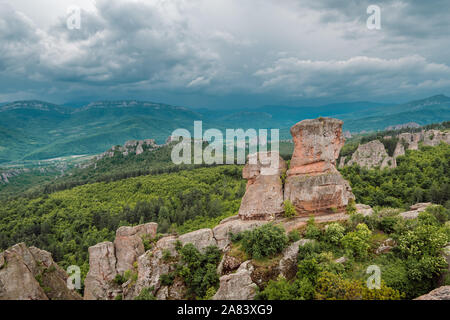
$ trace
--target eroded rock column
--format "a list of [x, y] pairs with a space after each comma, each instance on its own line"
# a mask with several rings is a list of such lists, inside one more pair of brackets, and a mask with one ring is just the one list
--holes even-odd
[[336, 169], [336, 160], [345, 141], [342, 132], [342, 121], [330, 118], [320, 118], [312, 120], [303, 120], [292, 127], [291, 132], [295, 146], [284, 188], [284, 199], [291, 201], [299, 214], [320, 214], [344, 212], [350, 199], [355, 199], [349, 184]]

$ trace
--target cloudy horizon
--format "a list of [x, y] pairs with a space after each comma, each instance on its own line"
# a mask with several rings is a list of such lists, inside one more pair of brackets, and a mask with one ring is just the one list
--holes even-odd
[[[450, 95], [450, 36], [450, 3], [443, 0], [425, 2], [417, 0], [341, 1], [274, 0], [270, 1], [244, 0], [108, 0], [10, 1], [0, 0], [0, 102], [30, 99], [37, 99], [59, 103], [123, 99], [138, 99], [194, 107], [252, 107], [264, 105], [297, 105], [320, 104], [348, 101], [403, 102], [440, 94]], [[378, 5], [381, 9], [381, 30], [369, 30], [366, 25], [368, 15], [366, 10], [369, 5]], [[67, 9], [74, 5], [81, 8], [81, 29], [67, 29]]]

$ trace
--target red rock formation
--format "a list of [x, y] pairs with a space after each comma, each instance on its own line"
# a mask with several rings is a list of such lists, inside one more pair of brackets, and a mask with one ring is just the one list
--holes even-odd
[[342, 134], [342, 121], [330, 118], [320, 118], [313, 120], [305, 120], [298, 123], [291, 128], [291, 132], [295, 146], [285, 185], [284, 198], [291, 201], [299, 214], [319, 214], [341, 212], [345, 211], [349, 199], [354, 199], [350, 186], [342, 177], [336, 168], [336, 160], [345, 141]]

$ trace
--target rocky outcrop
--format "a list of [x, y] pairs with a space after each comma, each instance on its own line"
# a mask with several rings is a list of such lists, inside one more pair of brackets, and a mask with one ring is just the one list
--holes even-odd
[[101, 243], [89, 248], [89, 262], [90, 268], [85, 280], [85, 291], [84, 300], [108, 300], [113, 299], [123, 290], [113, 281], [117, 274], [123, 274], [125, 271], [133, 269], [139, 257], [145, 253], [142, 237], [145, 236], [152, 238], [156, 237], [157, 223], [149, 223], [133, 227], [122, 227], [117, 230], [114, 243], [108, 242]]
[[230, 274], [220, 277], [220, 286], [218, 290], [212, 299], [215, 300], [253, 300], [256, 294], [257, 286], [252, 280], [251, 275], [254, 268], [253, 267], [250, 260], [245, 262], [241, 264], [241, 265], [235, 273]]
[[346, 164], [350, 166], [357, 163], [360, 167], [371, 168], [378, 167], [382, 168], [388, 167], [392, 168], [396, 166], [395, 158], [389, 156], [385, 149], [384, 145], [378, 140], [374, 140], [364, 144], [359, 145], [357, 149], [353, 154], [351, 160]]
[[432, 291], [425, 295], [423, 295], [415, 299], [416, 300], [450, 300], [450, 286], [443, 286], [441, 287], [436, 289]]
[[368, 205], [362, 204], [356, 204], [355, 206], [357, 214], [362, 214], [364, 216], [369, 216], [373, 214], [374, 212], [372, 208]]
[[330, 118], [320, 118], [313, 120], [305, 120], [298, 123], [291, 128], [291, 132], [295, 145], [286, 180], [284, 194], [284, 200], [290, 200], [299, 214], [316, 214], [344, 212], [350, 199], [354, 199], [349, 183], [342, 177], [335, 167], [337, 158], [345, 140], [342, 136], [342, 121]]
[[230, 234], [236, 234], [247, 230], [251, 230], [260, 226], [267, 222], [265, 221], [250, 220], [246, 221], [241, 220], [236, 216], [231, 219], [228, 219], [223, 221], [213, 229], [213, 235], [217, 242], [217, 246], [218, 246], [220, 250], [225, 250], [231, 244], [230, 238]]
[[295, 242], [290, 245], [283, 251], [281, 261], [280, 259], [279, 266], [280, 274], [287, 279], [292, 279], [296, 275], [297, 271], [297, 259], [300, 246], [304, 246], [307, 243], [312, 242], [315, 240], [306, 239], [302, 239]]
[[434, 146], [438, 145], [442, 142], [449, 144], [450, 144], [450, 132], [445, 132], [438, 130], [430, 130], [423, 133], [423, 144], [427, 146]]
[[115, 252], [117, 259], [117, 272], [122, 273], [132, 268], [134, 263], [140, 255], [142, 255], [145, 251], [141, 236], [146, 236], [153, 239], [156, 235], [157, 227], [157, 223], [149, 223], [133, 227], [124, 226], [119, 228], [116, 233], [116, 237], [114, 242]]
[[240, 218], [244, 220], [272, 220], [278, 215], [283, 212], [283, 188], [281, 179], [281, 175], [286, 171], [286, 162], [280, 157], [278, 153], [266, 152], [268, 153], [260, 152], [248, 156], [248, 160], [243, 170], [243, 178], [248, 180], [245, 194], [242, 199], [239, 214]]
[[89, 248], [89, 265], [90, 267], [84, 283], [85, 284], [84, 297], [85, 300], [109, 300], [114, 299], [116, 295], [120, 293], [121, 289], [113, 283], [113, 281], [117, 274], [116, 267], [117, 260], [115, 254], [114, 244], [111, 242], [103, 242]]
[[180, 236], [178, 240], [184, 245], [188, 243], [192, 243], [199, 251], [202, 251], [209, 246], [217, 246], [217, 242], [215, 238], [214, 239], [213, 231], [210, 229], [201, 229]]
[[68, 288], [67, 284], [68, 274], [54, 262], [50, 253], [46, 251], [33, 247], [28, 247], [23, 243], [19, 243], [1, 253], [0, 254], [0, 300], [80, 300], [81, 298], [77, 292]]
[[410, 122], [408, 123], [391, 126], [386, 127], [385, 130], [388, 131], [398, 130], [410, 128], [420, 128], [420, 125], [414, 122]]
[[420, 212], [425, 211], [427, 207], [432, 205], [432, 203], [418, 203], [416, 204], [415, 204], [410, 207], [410, 211], [408, 211], [400, 213], [400, 216], [405, 219], [414, 219], [418, 217]]

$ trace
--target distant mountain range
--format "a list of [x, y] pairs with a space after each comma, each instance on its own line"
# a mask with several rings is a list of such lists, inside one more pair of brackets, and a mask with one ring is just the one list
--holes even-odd
[[450, 98], [441, 94], [425, 99], [397, 105], [391, 105], [369, 102], [340, 103], [316, 107], [299, 107], [269, 106], [253, 109], [231, 110], [191, 109], [163, 104], [143, 101], [103, 101], [90, 103], [84, 106], [58, 105], [41, 101], [17, 101], [12, 103], [0, 104], [0, 163], [22, 160], [37, 160], [77, 154], [97, 154], [109, 149], [112, 145], [123, 144], [126, 140], [151, 138], [162, 144], [177, 127], [192, 130], [194, 120], [202, 120], [204, 130], [208, 128], [217, 128], [222, 130], [228, 128], [268, 128], [279, 128], [281, 139], [290, 138], [289, 128], [300, 120], [322, 116], [331, 116], [344, 120], [344, 129], [354, 132], [382, 130], [389, 126], [415, 122], [421, 125], [444, 121], [450, 119]]

